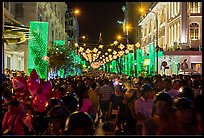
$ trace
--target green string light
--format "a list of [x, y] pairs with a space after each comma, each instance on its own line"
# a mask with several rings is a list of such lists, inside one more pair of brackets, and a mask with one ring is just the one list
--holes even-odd
[[29, 75], [34, 68], [37, 72], [40, 78], [45, 79], [47, 79], [47, 66], [48, 64], [46, 60], [44, 60], [44, 57], [47, 56], [47, 51], [48, 33], [48, 22], [39, 22], [31, 21], [30, 24], [30, 36], [33, 36], [33, 38], [30, 38], [28, 41], [28, 73]]

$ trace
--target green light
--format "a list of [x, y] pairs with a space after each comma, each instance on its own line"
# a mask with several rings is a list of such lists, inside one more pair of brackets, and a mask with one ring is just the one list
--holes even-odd
[[148, 74], [152, 74], [155, 70], [155, 46], [152, 44], [150, 44], [149, 47], [149, 67]]
[[64, 69], [61, 69], [60, 72], [60, 77], [63, 78], [64, 78]]
[[158, 57], [160, 57], [164, 56], [163, 53], [163, 51], [159, 51], [158, 53]]
[[127, 57], [128, 55], [127, 66], [128, 66], [127, 69], [128, 67], [127, 74], [129, 76], [133, 76], [134, 70], [134, 53], [128, 53]]
[[34, 69], [36, 70], [40, 78], [45, 79], [47, 79], [47, 65], [48, 65], [47, 61], [43, 60], [43, 57], [46, 56], [47, 56], [47, 52], [48, 34], [48, 22], [39, 22], [31, 21], [30, 24], [30, 35], [34, 37], [28, 40], [28, 75]]
[[65, 46], [65, 41], [63, 40], [54, 40], [53, 43], [53, 45], [58, 46]]
[[143, 61], [144, 60], [143, 57], [142, 50], [141, 49], [137, 49], [136, 52], [136, 57], [137, 61], [136, 59], [137, 63], [137, 67], [136, 65], [137, 72], [137, 76], [139, 76], [142, 71], [142, 67]]

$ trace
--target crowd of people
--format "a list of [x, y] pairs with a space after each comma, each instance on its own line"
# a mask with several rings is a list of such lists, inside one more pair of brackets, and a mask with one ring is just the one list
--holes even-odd
[[[58, 78], [47, 80], [39, 79], [39, 77], [31, 73], [29, 76], [22, 72], [17, 73], [7, 73], [3, 79], [2, 90], [2, 134], [5, 135], [95, 135], [96, 128], [100, 120], [102, 121], [104, 130], [110, 131], [112, 131], [117, 135], [203, 135], [202, 116], [203, 116], [202, 103], [203, 99], [202, 86], [202, 75], [181, 75], [163, 76], [159, 75], [149, 76], [140, 76], [136, 78], [122, 75], [101, 72], [86, 74], [79, 76], [69, 76], [66, 78]], [[35, 76], [32, 80], [31, 74]], [[112, 126], [108, 130], [108, 125]]]

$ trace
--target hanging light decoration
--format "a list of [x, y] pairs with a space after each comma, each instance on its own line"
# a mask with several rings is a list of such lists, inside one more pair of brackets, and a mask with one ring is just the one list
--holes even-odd
[[120, 45], [117, 47], [120, 48], [121, 50], [125, 48], [125, 47], [121, 42]]

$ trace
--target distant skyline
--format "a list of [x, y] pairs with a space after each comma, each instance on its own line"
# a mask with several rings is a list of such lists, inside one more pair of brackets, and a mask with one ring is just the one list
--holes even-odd
[[80, 10], [80, 14], [77, 17], [79, 25], [79, 36], [88, 35], [88, 42], [90, 42], [97, 43], [99, 40], [99, 36], [101, 32], [102, 39], [105, 44], [113, 42], [116, 38], [117, 34], [122, 34], [122, 25], [118, 24], [117, 22], [118, 20], [123, 21], [124, 19], [124, 13], [122, 10], [122, 6], [125, 6], [125, 2], [66, 2], [68, 6], [69, 9], [76, 9], [76, 8]]

